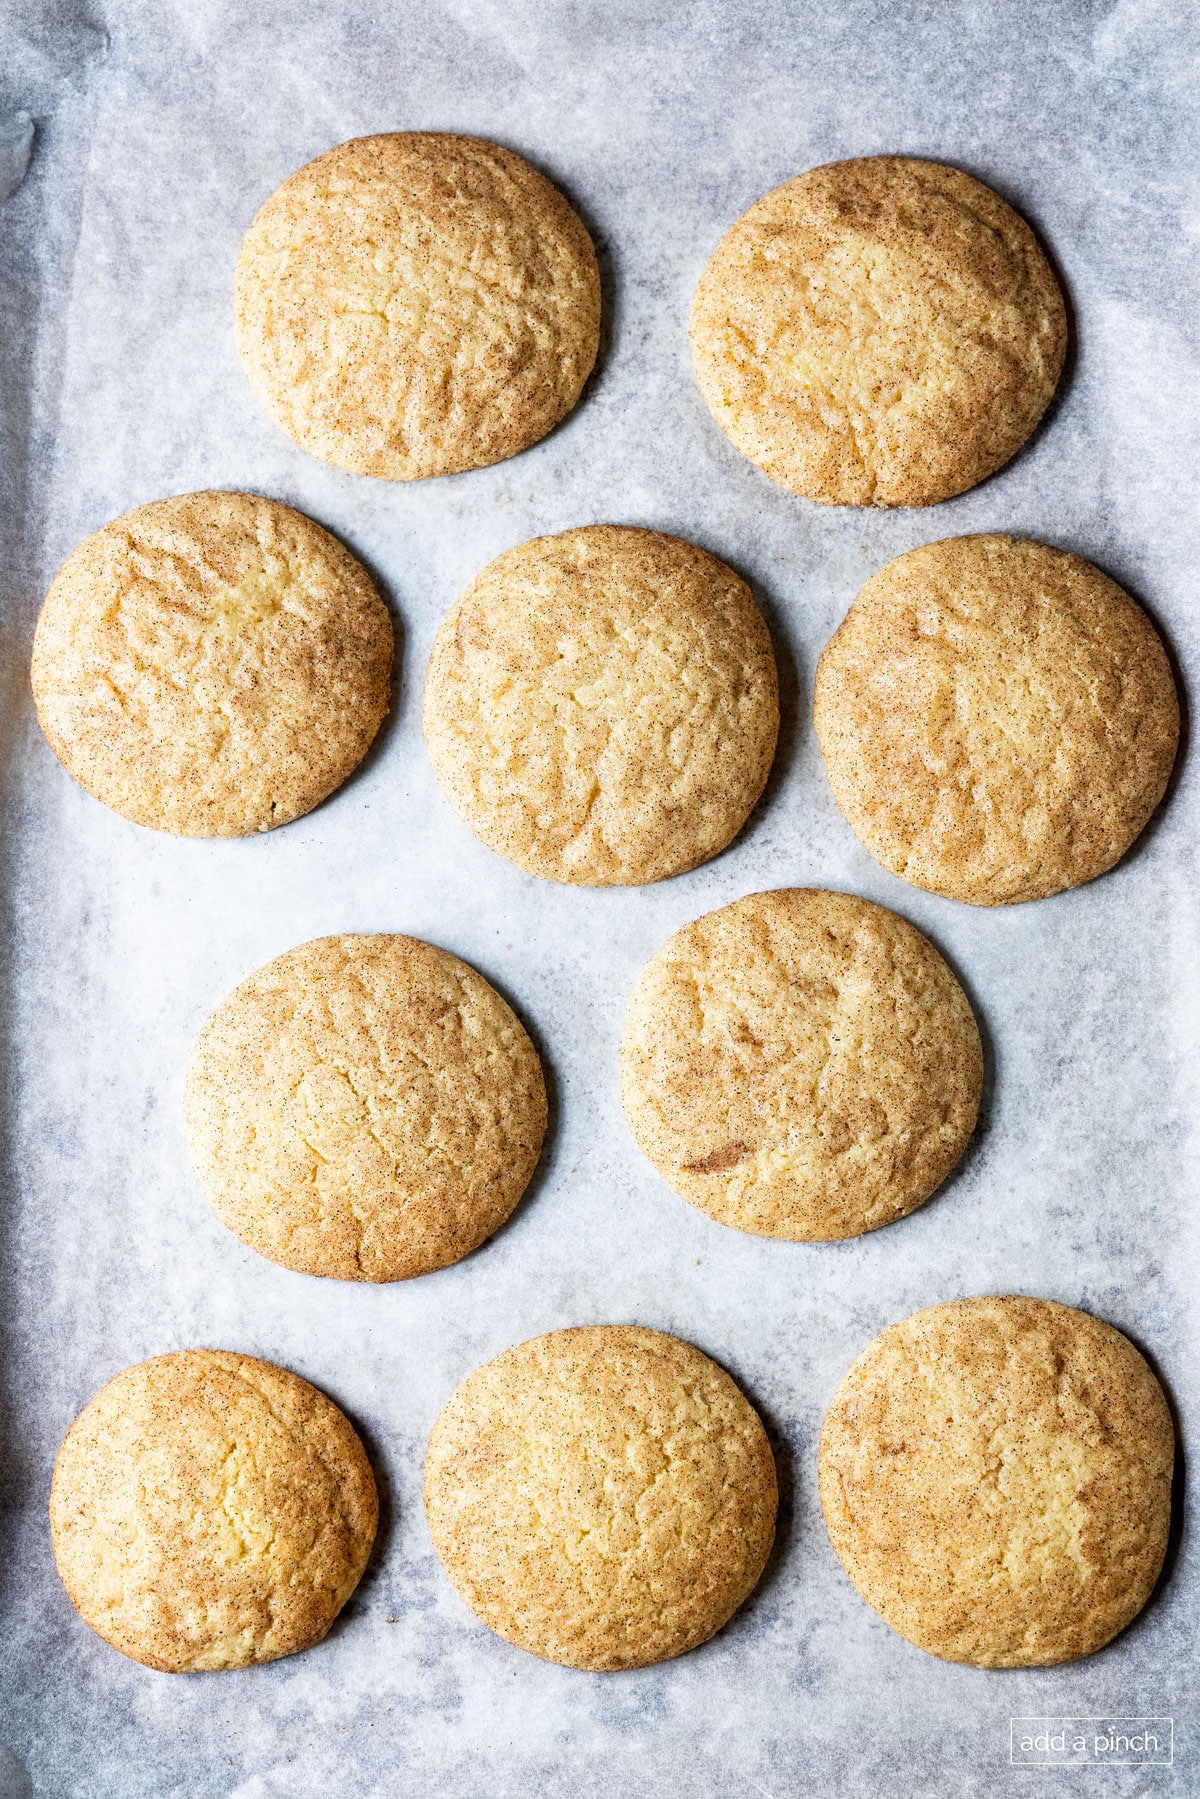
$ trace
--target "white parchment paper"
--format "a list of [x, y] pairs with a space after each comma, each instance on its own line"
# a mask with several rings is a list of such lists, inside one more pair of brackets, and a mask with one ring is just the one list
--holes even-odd
[[[999, 1674], [940, 1664], [893, 1635], [855, 1595], [827, 1543], [815, 1494], [815, 1436], [838, 1378], [885, 1324], [945, 1297], [1007, 1289], [1084, 1305], [1132, 1335], [1162, 1372], [1188, 1448], [1198, 1400], [1194, 1116], [1197, 1098], [1196, 780], [1188, 753], [1167, 804], [1123, 866], [1089, 888], [1032, 906], [981, 912], [917, 892], [873, 865], [832, 806], [810, 724], [811, 675], [818, 653], [867, 575], [904, 548], [958, 532], [1010, 528], [1092, 557], [1151, 609], [1189, 682], [1199, 654], [1198, 16], [1188, 0], [788, 0], [426, 0], [391, 6], [336, 0], [8, 0], [0, 22], [0, 101], [37, 122], [30, 172], [0, 213], [4, 609], [0, 653], [6, 1094], [0, 1251], [5, 1529], [0, 1667], [0, 1795], [267, 1795], [726, 1796], [1197, 1792], [1196, 1561], [1184, 1484], [1167, 1578], [1140, 1620], [1101, 1655], [1063, 1669]], [[767, 188], [815, 163], [878, 150], [940, 157], [987, 180], [1032, 220], [1064, 276], [1078, 337], [1060, 399], [1026, 451], [979, 490], [928, 511], [825, 510], [784, 494], [742, 460], [709, 420], [690, 371], [685, 322], [695, 280], [724, 228]], [[776, 773], [748, 829], [718, 861], [649, 890], [586, 892], [528, 879], [475, 842], [441, 800], [420, 742], [419, 697], [432, 634], [452, 599], [488, 558], [532, 535], [599, 520], [655, 526], [698, 541], [747, 575], [771, 623], [783, 674], [786, 721]], [[295, 449], [256, 406], [233, 355], [229, 286], [240, 237], [259, 204], [293, 168], [350, 135], [411, 126], [471, 131], [519, 150], [564, 188], [594, 233], [605, 281], [605, 349], [582, 405], [548, 440], [511, 463], [403, 487], [340, 474]], [[615, 1057], [624, 1001], [645, 959], [683, 921], [746, 892], [787, 883], [843, 887], [893, 907], [928, 932], [963, 977], [986, 1031], [988, 1086], [978, 1139], [939, 1197], [904, 1222], [846, 1245], [781, 1245], [722, 1229], [682, 1203], [642, 1161], [621, 1118]], [[553, 1127], [542, 1171], [508, 1227], [461, 1266], [380, 1289], [303, 1278], [254, 1256], [216, 1222], [190, 1180], [180, 1119], [182, 1075], [195, 1032], [228, 988], [272, 955], [325, 931], [395, 929], [430, 938], [478, 966], [514, 1002], [542, 1049], [553, 1089]], [[360, 774], [315, 814], [267, 837], [230, 843], [183, 842], [128, 825], [73, 786], [36, 730], [25, 672], [36, 609], [53, 572], [85, 534], [136, 503], [207, 485], [254, 489], [304, 509], [364, 557], [396, 611], [404, 657], [392, 716]], [[514, 1341], [565, 1324], [632, 1319], [687, 1336], [729, 1368], [770, 1422], [785, 1494], [778, 1547], [758, 1594], [709, 1646], [656, 1670], [596, 1678], [536, 1662], [478, 1626], [438, 1570], [420, 1508], [421, 1455], [436, 1410], [467, 1371]], [[78, 1622], [55, 1576], [44, 1509], [60, 1436], [102, 1382], [143, 1356], [199, 1344], [235, 1347], [293, 1367], [328, 1391], [363, 1428], [386, 1498], [373, 1568], [328, 1640], [310, 1653], [247, 1673], [169, 1678], [123, 1660]], [[1172, 1715], [1174, 1767], [1029, 1773], [1009, 1767], [1010, 1718]]]

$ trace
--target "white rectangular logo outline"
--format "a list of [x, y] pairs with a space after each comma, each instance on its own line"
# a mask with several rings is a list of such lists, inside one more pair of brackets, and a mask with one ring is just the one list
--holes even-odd
[[[1093, 1767], [1170, 1767], [1174, 1766], [1173, 1715], [1142, 1716], [1136, 1717], [1110, 1712], [1083, 1716], [1045, 1715], [1010, 1717], [1010, 1766], [1055, 1769]], [[1168, 1725], [1169, 1740], [1165, 1759], [1138, 1758], [1132, 1761], [1097, 1758], [1094, 1753], [1083, 1759], [1049, 1761], [1015, 1761], [1015, 1728], [1018, 1723], [1037, 1724], [1085, 1725], [1099, 1723], [1110, 1725]], [[1041, 1754], [1067, 1754], [1066, 1750], [1031, 1752]]]

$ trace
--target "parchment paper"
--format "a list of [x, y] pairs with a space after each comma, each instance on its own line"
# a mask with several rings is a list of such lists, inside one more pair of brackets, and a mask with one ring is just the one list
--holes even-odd
[[[360, 1795], [919, 1795], [1197, 1793], [1196, 1546], [1184, 1515], [1162, 1588], [1138, 1622], [1101, 1655], [1057, 1670], [996, 1674], [940, 1664], [893, 1635], [855, 1594], [827, 1544], [815, 1493], [815, 1433], [841, 1373], [875, 1332], [920, 1306], [963, 1294], [1017, 1290], [1087, 1307], [1132, 1335], [1162, 1372], [1188, 1449], [1198, 1400], [1194, 1119], [1197, 1083], [1196, 778], [1188, 755], [1164, 810], [1117, 872], [1080, 891], [1031, 906], [982, 912], [922, 894], [875, 867], [832, 805], [810, 725], [814, 659], [868, 574], [910, 545], [961, 532], [1010, 528], [1092, 557], [1151, 609], [1189, 681], [1198, 656], [1198, 17], [1188, 0], [832, 1], [827, 5], [639, 0], [436, 0], [390, 7], [300, 0], [8, 3], [0, 81], [6, 106], [37, 121], [30, 172], [2, 212], [4, 595], [0, 664], [7, 1081], [0, 1258], [6, 1524], [0, 1675], [0, 1795]], [[740, 458], [708, 418], [690, 370], [685, 323], [694, 282], [724, 228], [766, 189], [817, 162], [878, 150], [940, 157], [992, 183], [1042, 234], [1070, 292], [1078, 340], [1060, 399], [1026, 451], [976, 492], [924, 512], [828, 511], [787, 495]], [[732, 849], [695, 873], [645, 890], [587, 892], [528, 879], [474, 841], [439, 796], [419, 736], [420, 689], [434, 628], [466, 581], [494, 554], [531, 536], [601, 519], [660, 527], [698, 541], [747, 575], [771, 623], [785, 681], [785, 735], [767, 796]], [[347, 136], [408, 126], [477, 132], [531, 157], [575, 202], [600, 246], [606, 296], [606, 348], [582, 405], [532, 452], [482, 472], [401, 487], [337, 473], [294, 448], [255, 404], [233, 354], [229, 288], [240, 236], [262, 200], [297, 166]], [[678, 1200], [639, 1156], [620, 1113], [615, 1053], [625, 999], [645, 959], [684, 921], [750, 890], [828, 884], [889, 904], [930, 934], [964, 979], [987, 1033], [988, 1091], [977, 1142], [937, 1199], [903, 1223], [843, 1245], [783, 1245], [724, 1230]], [[266, 959], [316, 934], [346, 929], [410, 931], [461, 954], [511, 997], [545, 1054], [555, 1116], [544, 1167], [507, 1229], [459, 1267], [391, 1288], [322, 1282], [271, 1266], [221, 1229], [190, 1180], [180, 1119], [182, 1075], [195, 1032], [227, 990]], [[53, 572], [84, 535], [133, 504], [205, 486], [255, 489], [297, 506], [339, 534], [378, 575], [403, 633], [403, 669], [390, 722], [360, 775], [311, 817], [257, 840], [186, 843], [124, 823], [71, 783], [36, 730], [26, 676], [33, 619]], [[597, 1678], [536, 1662], [478, 1626], [438, 1570], [419, 1503], [423, 1444], [440, 1404], [467, 1371], [513, 1342], [560, 1325], [635, 1319], [688, 1337], [730, 1369], [771, 1424], [786, 1497], [777, 1551], [758, 1594], [710, 1645], [658, 1669]], [[291, 1366], [328, 1391], [363, 1428], [387, 1498], [377, 1560], [328, 1641], [306, 1655], [235, 1675], [163, 1677], [121, 1658], [79, 1623], [55, 1576], [44, 1515], [50, 1468], [64, 1429], [104, 1380], [142, 1357], [191, 1344], [235, 1347]], [[1065, 1773], [1009, 1767], [1011, 1717], [1104, 1714], [1174, 1717], [1174, 1766]]]

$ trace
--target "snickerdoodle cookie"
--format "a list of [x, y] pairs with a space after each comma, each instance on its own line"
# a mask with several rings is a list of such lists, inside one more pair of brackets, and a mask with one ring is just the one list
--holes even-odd
[[237, 264], [234, 298], [236, 344], [247, 377], [265, 410], [304, 450], [345, 470], [396, 481], [474, 469], [509, 457], [539, 441], [575, 404], [597, 355], [600, 317], [599, 273], [589, 233], [559, 191], [519, 155], [475, 137], [433, 132], [403, 132], [351, 139], [300, 168], [267, 200], [246, 232]]
[[31, 680], [39, 721], [52, 748], [72, 776], [93, 796], [135, 823], [186, 836], [233, 837], [271, 829], [313, 809], [361, 762], [388, 709], [394, 642], [389, 612], [365, 569], [340, 543], [311, 520], [283, 505], [246, 493], [201, 492], [145, 504], [96, 531], [70, 555], [45, 598], [35, 634]]
[[1090, 880], [1112, 867], [1139, 835], [1164, 793], [1175, 759], [1181, 722], [1169, 657], [1145, 613], [1115, 582], [1085, 560], [1042, 544], [1004, 535], [980, 535], [929, 543], [894, 559], [868, 581], [819, 659], [813, 715], [834, 797], [859, 839], [878, 863], [916, 886], [979, 906], [1039, 899]]
[[732, 1379], [695, 1347], [672, 1336], [632, 1325], [563, 1329], [513, 1347], [470, 1375], [447, 1401], [431, 1433], [425, 1468], [425, 1506], [435, 1549], [456, 1590], [482, 1621], [506, 1640], [547, 1660], [590, 1671], [635, 1669], [685, 1653], [718, 1632], [757, 1584], [773, 1541], [777, 1502], [774, 1461], [763, 1425]]
[[1064, 296], [1030, 228], [996, 193], [973, 178], [936, 162], [878, 155], [817, 167], [769, 192], [733, 224], [715, 250], [697, 287], [690, 318], [693, 359], [704, 398], [718, 423], [741, 452], [780, 485], [824, 504], [926, 506], [966, 490], [1014, 456], [1041, 418], [1061, 373], [1068, 338]]
[[320, 1641], [358, 1583], [372, 1548], [379, 1514], [375, 1482], [359, 1437], [338, 1407], [306, 1381], [268, 1362], [228, 1351], [195, 1350], [163, 1355], [125, 1370], [100, 1391], [71, 1426], [57, 1458], [49, 1500], [54, 1557], [70, 1599], [85, 1621], [115, 1649], [149, 1667], [170, 1673], [242, 1668], [301, 1651]]
[[774, 754], [779, 719], [776, 668], [767, 627], [744, 581], [714, 556], [680, 539], [643, 528], [591, 526], [529, 541], [499, 556], [476, 577], [445, 618], [435, 642], [425, 692], [425, 735], [436, 775], [454, 810], [485, 843], [528, 872], [558, 881], [598, 886], [643, 884], [683, 872], [721, 851], [741, 827], [764, 787]]
[[685, 925], [648, 963], [629, 1001], [620, 1053], [624, 1110], [639, 1145], [675, 1192], [723, 1224], [761, 1235], [798, 1241], [851, 1237], [895, 1221], [926, 1201], [960, 1158], [975, 1124], [983, 1083], [981, 1040], [969, 1003], [953, 974], [925, 936], [896, 914], [853, 895], [787, 888], [750, 895]]
[[546, 1091], [538, 1053], [510, 1007], [482, 976], [450, 953], [405, 935], [337, 935], [308, 942], [258, 969], [226, 998], [201, 1031], [188, 1070], [184, 1111], [196, 1180], [223, 1223], [259, 1253], [296, 1271], [351, 1280], [396, 1281], [439, 1269], [462, 1258], [491, 1235], [516, 1207], [537, 1162], [547, 1123]]
[[1082, 1657], [1102, 1647], [1136, 1616], [1156, 1583], [1168, 1539], [1174, 1444], [1172, 1420], [1160, 1385], [1137, 1349], [1116, 1330], [1081, 1311], [1036, 1298], [986, 1297], [935, 1305], [885, 1330], [853, 1363], [830, 1406], [820, 1440], [819, 1483], [825, 1519], [834, 1548], [859, 1592], [896, 1632], [938, 1657], [988, 1668], [1045, 1666]]

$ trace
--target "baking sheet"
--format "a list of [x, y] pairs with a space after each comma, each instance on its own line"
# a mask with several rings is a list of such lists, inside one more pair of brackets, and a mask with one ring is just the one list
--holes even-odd
[[[940, 1664], [893, 1635], [853, 1592], [827, 1544], [815, 1492], [815, 1433], [842, 1371], [874, 1333], [922, 1304], [1009, 1289], [1085, 1306], [1132, 1335], [1165, 1378], [1187, 1448], [1198, 1396], [1194, 1119], [1197, 1063], [1196, 779], [1188, 756], [1166, 807], [1119, 870], [1089, 888], [1032, 906], [981, 912], [917, 892], [873, 865], [832, 806], [810, 724], [814, 660], [862, 581], [889, 557], [938, 535], [1011, 528], [1094, 558], [1152, 610], [1189, 681], [1198, 642], [1197, 16], [1186, 0], [1005, 4], [440, 0], [390, 7], [280, 0], [12, 4], [0, 20], [2, 99], [38, 121], [30, 173], [2, 212], [4, 603], [0, 657], [7, 1097], [0, 1255], [6, 1552], [0, 1658], [0, 1796], [101, 1795], [831, 1795], [1197, 1792], [1196, 1555], [1185, 1526], [1159, 1593], [1136, 1624], [1099, 1656], [1056, 1670], [996, 1674]], [[1050, 419], [1012, 465], [975, 492], [926, 512], [827, 511], [784, 494], [740, 458], [708, 418], [689, 369], [685, 318], [697, 275], [725, 226], [767, 188], [814, 163], [879, 150], [940, 157], [989, 181], [1038, 227], [1064, 275], [1078, 328], [1074, 360]], [[771, 622], [783, 676], [786, 726], [769, 793], [735, 846], [704, 868], [651, 889], [586, 892], [529, 879], [475, 842], [441, 800], [421, 745], [418, 700], [433, 632], [457, 592], [490, 557], [532, 535], [602, 519], [689, 536], [745, 573]], [[258, 410], [234, 357], [228, 297], [238, 241], [259, 203], [304, 160], [356, 133], [408, 127], [471, 131], [520, 150], [566, 190], [596, 237], [605, 281], [606, 348], [580, 408], [535, 450], [491, 469], [406, 487], [354, 478], [305, 457]], [[902, 1223], [845, 1245], [786, 1245], [726, 1231], [679, 1201], [641, 1159], [621, 1119], [615, 1055], [625, 998], [646, 958], [682, 922], [749, 891], [782, 884], [828, 884], [889, 904], [928, 933], [962, 975], [986, 1032], [988, 1083], [978, 1140], [937, 1199]], [[261, 1261], [218, 1225], [189, 1179], [180, 1116], [182, 1076], [193, 1037], [216, 1000], [266, 958], [335, 930], [405, 930], [477, 965], [513, 1001], [544, 1052], [555, 1115], [543, 1169], [508, 1227], [459, 1267], [393, 1288], [318, 1282]], [[254, 489], [294, 504], [343, 537], [380, 578], [404, 640], [395, 711], [361, 773], [318, 812], [265, 838], [184, 843], [128, 825], [73, 786], [36, 731], [25, 673], [35, 611], [54, 570], [83, 536], [131, 505], [207, 485]], [[786, 1493], [778, 1547], [758, 1594], [709, 1646], [646, 1672], [596, 1678], [536, 1662], [478, 1626], [437, 1569], [419, 1504], [422, 1448], [439, 1406], [465, 1373], [512, 1342], [561, 1325], [630, 1319], [687, 1336], [731, 1370], [770, 1423]], [[125, 1661], [79, 1624], [55, 1578], [44, 1513], [60, 1435], [103, 1381], [143, 1356], [195, 1344], [235, 1347], [293, 1367], [333, 1395], [364, 1430], [385, 1492], [385, 1525], [370, 1573], [326, 1643], [300, 1657], [235, 1675], [167, 1678]], [[1010, 1718], [1104, 1714], [1174, 1717], [1174, 1766], [1031, 1774], [1010, 1767]]]

